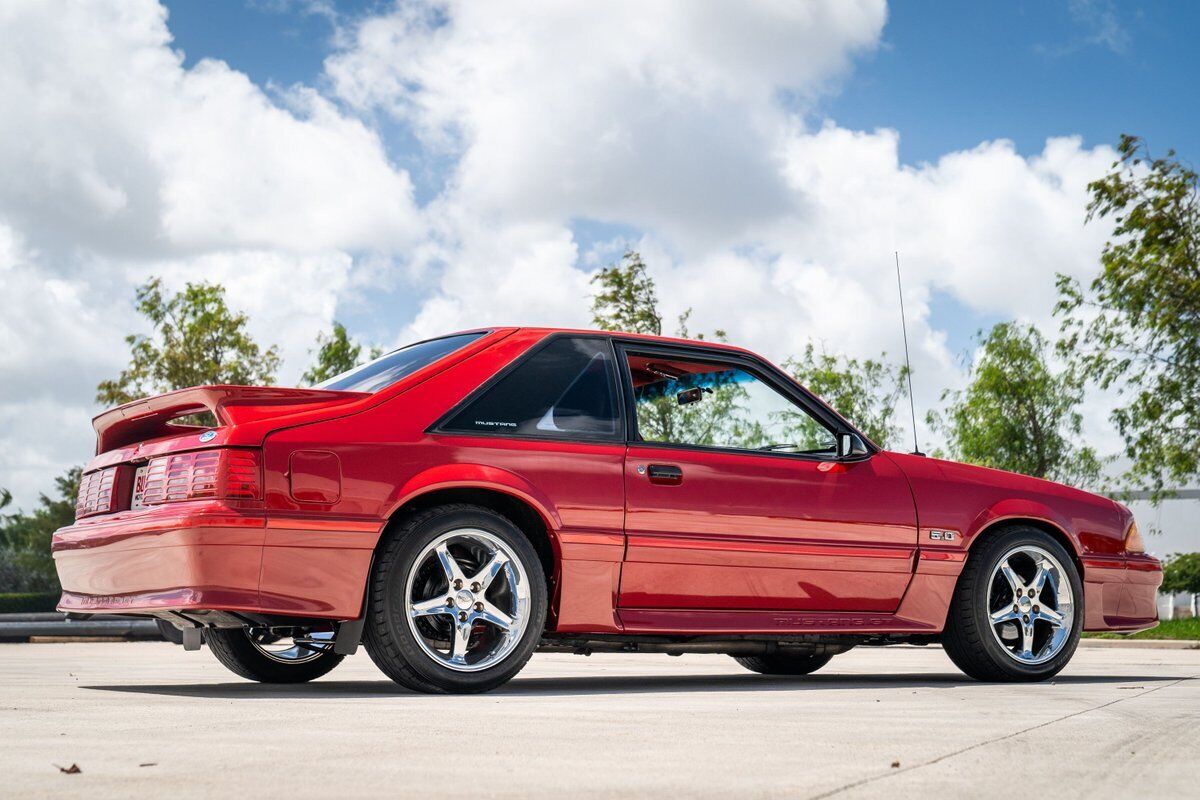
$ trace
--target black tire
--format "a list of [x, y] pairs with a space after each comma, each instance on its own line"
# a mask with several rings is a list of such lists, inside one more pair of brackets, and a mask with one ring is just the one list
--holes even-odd
[[[1066, 666], [1077, 648], [1084, 617], [1082, 584], [1073, 556], [1053, 537], [1039, 529], [1024, 525], [1013, 525], [985, 537], [974, 546], [956, 586], [942, 640], [944, 650], [957, 667], [970, 677], [983, 681], [1000, 682], [1042, 681], [1054, 676]], [[989, 613], [992, 574], [1005, 554], [1020, 546], [1035, 546], [1048, 552], [1056, 558], [1070, 584], [1073, 601], [1073, 618], [1068, 637], [1057, 654], [1043, 663], [1034, 665], [1020, 662], [998, 642], [992, 631]]]
[[[538, 555], [531, 542], [512, 521], [488, 508], [466, 504], [450, 504], [436, 507], [409, 517], [396, 527], [377, 553], [373, 566], [367, 605], [364, 645], [372, 660], [391, 680], [416, 691], [431, 693], [475, 693], [491, 690], [507, 682], [523, 668], [538, 645], [544, 628], [548, 601], [545, 577]], [[479, 529], [500, 539], [522, 563], [530, 592], [529, 620], [519, 641], [499, 663], [476, 672], [460, 672], [438, 663], [422, 649], [408, 623], [405, 599], [407, 576], [415, 561], [427, 545], [443, 534], [462, 528]]]
[[325, 675], [333, 669], [343, 660], [344, 656], [328, 651], [311, 660], [294, 663], [288, 663], [270, 658], [252, 644], [244, 628], [211, 628], [205, 630], [205, 640], [212, 652], [223, 665], [239, 676], [262, 683], [304, 683]]
[[155, 622], [160, 634], [164, 640], [179, 645], [183, 645], [183, 635], [181, 630], [174, 625], [160, 618], [155, 618]]
[[751, 671], [766, 675], [789, 675], [794, 676], [810, 674], [824, 666], [832, 659], [833, 655], [829, 654], [820, 655], [816, 654], [808, 655], [774, 653], [769, 655], [753, 656], [733, 656], [734, 660]]

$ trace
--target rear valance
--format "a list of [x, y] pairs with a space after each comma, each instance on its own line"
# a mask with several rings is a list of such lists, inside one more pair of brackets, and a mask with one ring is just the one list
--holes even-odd
[[105, 412], [94, 418], [93, 426], [97, 434], [97, 453], [170, 434], [170, 421], [182, 416], [209, 411], [215, 415], [220, 426], [233, 426], [242, 422], [349, 403], [371, 396], [367, 393], [282, 387], [261, 387], [219, 385], [189, 388], [134, 401]]

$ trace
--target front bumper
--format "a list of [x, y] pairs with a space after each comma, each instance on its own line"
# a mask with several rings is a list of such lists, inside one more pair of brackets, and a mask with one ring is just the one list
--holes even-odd
[[61, 611], [83, 613], [159, 613], [169, 611], [219, 611], [343, 619], [356, 618], [360, 614], [371, 554], [381, 526], [372, 521], [336, 521], [270, 516], [260, 511], [238, 510], [215, 500], [172, 504], [83, 520], [60, 530], [53, 536], [52, 549], [63, 591], [58, 607]]
[[1085, 556], [1083, 560], [1084, 578], [1085, 631], [1101, 631], [1134, 632], [1155, 627], [1158, 623], [1157, 604], [1157, 590], [1162, 581], [1162, 563], [1151, 556], [1140, 554], [1113, 556]]

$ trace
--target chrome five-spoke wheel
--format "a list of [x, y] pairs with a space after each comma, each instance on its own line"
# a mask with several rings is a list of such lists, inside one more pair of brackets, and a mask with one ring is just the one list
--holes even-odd
[[983, 533], [968, 554], [966, 563], [958, 578], [941, 641], [947, 655], [967, 676], [986, 681], [1034, 681], [1048, 679], [1064, 668], [1076, 650], [1085, 613], [1082, 581], [1070, 550], [1047, 531], [1020, 523], [1011, 523]]
[[374, 559], [367, 601], [364, 644], [372, 660], [395, 682], [421, 692], [471, 693], [491, 690], [511, 679], [527, 663], [541, 639], [548, 607], [544, 560], [525, 531], [497, 510], [467, 503], [447, 503], [409, 515], [389, 531]]
[[333, 632], [315, 632], [302, 635], [280, 635], [267, 628], [248, 628], [245, 633], [253, 647], [264, 656], [273, 661], [286, 664], [301, 664], [317, 660], [326, 653], [332, 651], [333, 639]]
[[988, 609], [992, 635], [1010, 657], [1022, 664], [1037, 665], [1053, 659], [1063, 648], [1071, 636], [1075, 610], [1072, 587], [1059, 560], [1044, 548], [1030, 545], [1021, 545], [1008, 550], [998, 561], [991, 573]]
[[218, 660], [233, 672], [248, 679], [270, 683], [296, 683], [309, 681], [326, 674], [342, 661], [343, 656], [333, 652], [333, 632], [314, 632], [299, 628], [271, 628], [256, 626], [248, 628], [211, 628], [205, 630], [205, 640]]
[[427, 544], [412, 563], [405, 586], [405, 605], [410, 629], [423, 652], [446, 668], [461, 672], [478, 672], [502, 662], [520, 642], [529, 622], [531, 601], [529, 580], [521, 560], [500, 537], [481, 529], [463, 528], [444, 533]]

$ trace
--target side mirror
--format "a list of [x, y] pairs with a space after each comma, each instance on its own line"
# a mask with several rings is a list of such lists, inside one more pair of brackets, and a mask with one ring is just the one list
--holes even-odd
[[856, 434], [849, 432], [842, 432], [837, 435], [836, 455], [838, 459], [853, 459], [868, 456], [869, 452], [863, 440]]

